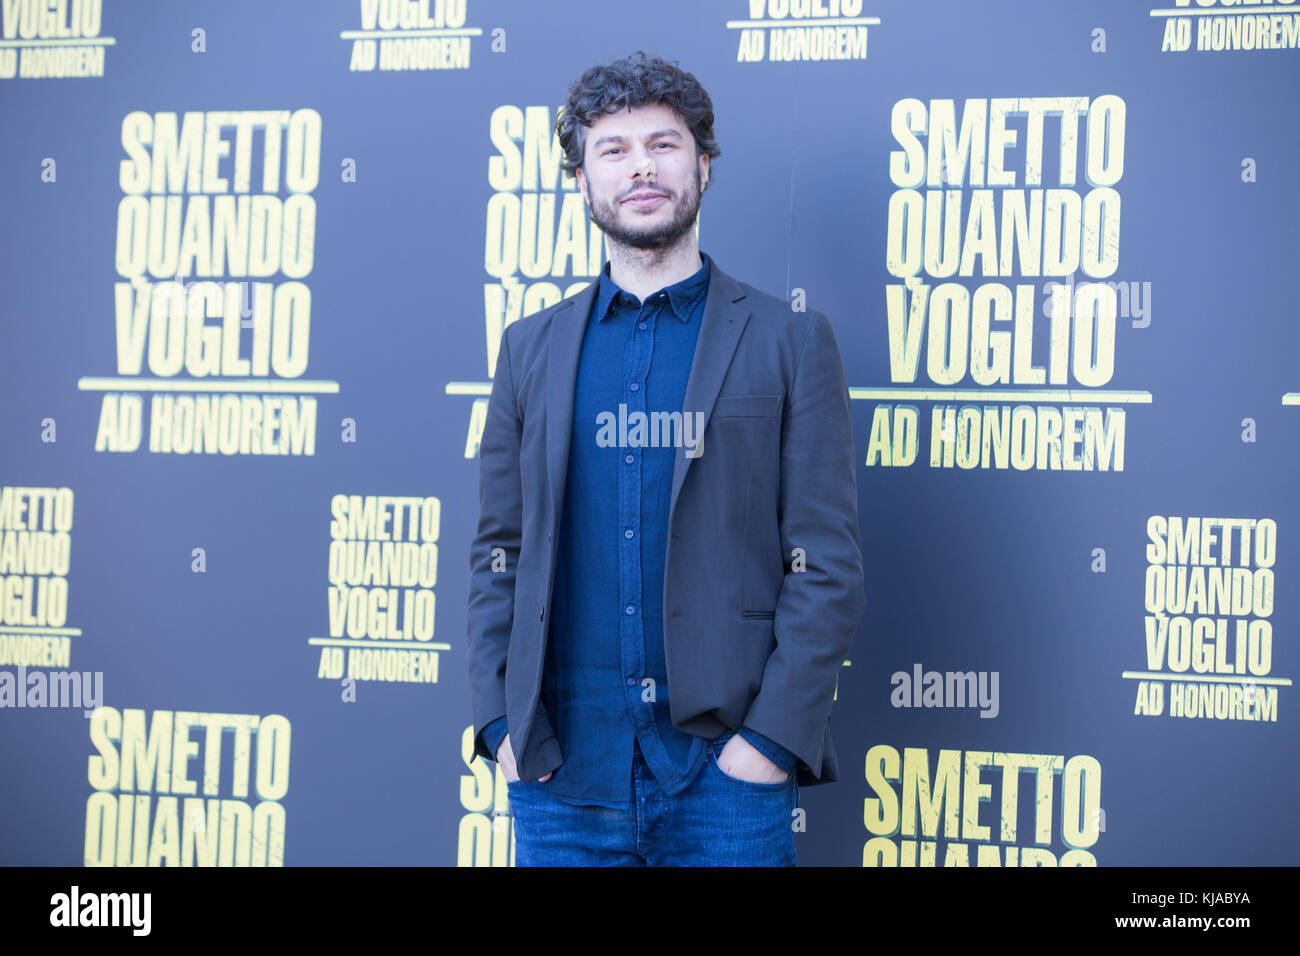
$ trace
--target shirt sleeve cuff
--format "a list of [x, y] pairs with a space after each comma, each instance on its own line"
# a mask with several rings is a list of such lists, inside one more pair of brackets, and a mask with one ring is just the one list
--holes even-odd
[[798, 760], [797, 756], [763, 735], [746, 727], [742, 726], [737, 732], [747, 741], [771, 761], [787, 773], [794, 773]]
[[484, 742], [492, 754], [494, 759], [497, 752], [508, 731], [507, 718], [502, 716], [489, 723], [481, 732]]

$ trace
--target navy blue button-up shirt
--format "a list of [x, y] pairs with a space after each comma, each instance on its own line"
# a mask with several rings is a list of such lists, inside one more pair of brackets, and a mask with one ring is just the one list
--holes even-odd
[[[702, 266], [695, 274], [640, 301], [613, 283], [606, 263], [586, 328], [579, 363], [542, 697], [565, 761], [548, 782], [553, 796], [570, 803], [623, 807], [631, 803], [630, 778], [634, 739], [663, 790], [670, 795], [687, 786], [705, 762], [706, 740], [677, 730], [671, 721], [662, 624], [662, 590], [675, 446], [684, 437], [676, 425], [671, 436], [655, 425], [654, 411], [680, 414], [707, 298], [711, 260], [701, 252]], [[798, 758], [769, 739], [743, 726], [738, 733], [790, 774]], [[507, 731], [505, 717], [484, 728], [485, 742], [494, 754]], [[635, 431], [637, 412], [647, 417], [644, 432]]]

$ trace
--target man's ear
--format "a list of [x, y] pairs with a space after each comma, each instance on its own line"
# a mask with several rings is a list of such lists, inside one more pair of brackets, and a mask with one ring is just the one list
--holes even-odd
[[707, 189], [709, 184], [709, 166], [710, 158], [706, 152], [700, 158], [702, 166], [701, 173], [701, 181], [702, 179], [701, 191]]
[[580, 191], [587, 205], [590, 205], [589, 197], [587, 191], [587, 187], [585, 173], [581, 166], [574, 173], [579, 185]]

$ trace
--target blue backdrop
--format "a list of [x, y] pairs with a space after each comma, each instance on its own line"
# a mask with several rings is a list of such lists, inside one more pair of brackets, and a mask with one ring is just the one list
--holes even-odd
[[802, 865], [1294, 864], [1300, 860], [1294, 650], [1300, 365], [1290, 278], [1296, 258], [1300, 6], [847, 0], [607, 3], [102, 2], [41, 15], [36, 3], [5, 4], [0, 42], [1, 333], [0, 348], [0, 862], [8, 864], [509, 864], [504, 778], [473, 754], [464, 646], [469, 547], [477, 517], [477, 443], [502, 326], [591, 281], [604, 251], [555, 161], [552, 125], [569, 83], [587, 67], [645, 48], [680, 62], [712, 95], [721, 154], [700, 214], [699, 245], [733, 276], [833, 319], [853, 400], [868, 609], [840, 678], [831, 722], [842, 779], [802, 791], [796, 843]]

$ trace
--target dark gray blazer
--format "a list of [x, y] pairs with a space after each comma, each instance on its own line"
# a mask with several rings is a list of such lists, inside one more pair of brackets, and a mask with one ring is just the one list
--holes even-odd
[[[838, 779], [828, 722], [839, 672], [865, 610], [865, 596], [858, 522], [855, 445], [845, 375], [831, 324], [822, 312], [794, 312], [790, 304], [727, 276], [715, 262], [682, 410], [706, 415], [701, 454], [693, 458], [678, 446], [671, 490], [663, 596], [664, 641], [673, 725], [685, 732], [709, 739], [743, 724], [798, 755], [797, 780], [804, 787]], [[567, 467], [578, 360], [598, 282], [571, 297], [507, 326], [502, 337], [480, 448], [480, 515], [470, 554], [468, 661], [477, 754], [493, 759], [481, 737], [484, 726], [505, 714], [521, 780], [532, 782], [561, 765], [563, 756], [540, 695]]]

